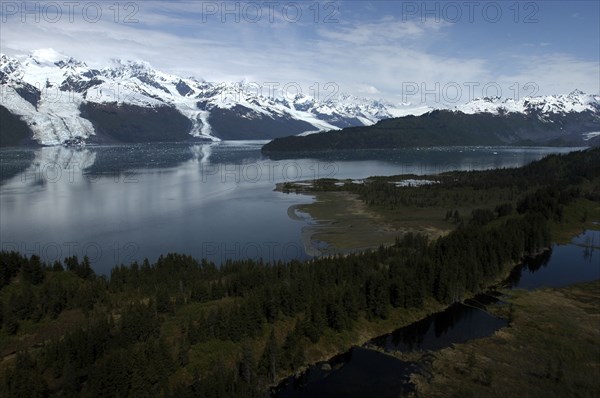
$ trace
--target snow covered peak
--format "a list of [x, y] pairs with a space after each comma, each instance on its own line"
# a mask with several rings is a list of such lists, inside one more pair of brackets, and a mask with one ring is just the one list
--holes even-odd
[[0, 54], [0, 83], [4, 84], [10, 81], [16, 82], [21, 80], [24, 74], [23, 69], [19, 61], [13, 58], [9, 57], [4, 54]]
[[79, 61], [71, 57], [70, 57], [65, 60], [60, 60], [55, 62], [54, 64], [60, 68], [62, 69], [69, 68], [73, 69], [78, 68], [85, 68], [88, 66], [83, 62]]
[[106, 69], [122, 70], [139, 71], [152, 72], [154, 69], [150, 63], [145, 61], [137, 60], [124, 60], [117, 58], [113, 58], [111, 61], [111, 66]]
[[578, 89], [574, 89], [571, 93], [570, 92], [568, 96], [573, 97], [581, 96], [585, 96], [586, 94], [582, 91]]
[[129, 77], [134, 77], [142, 75], [146, 75], [153, 76], [157, 74], [154, 68], [148, 62], [140, 61], [126, 61], [119, 59], [113, 59], [110, 66], [102, 69], [103, 74], [114, 77], [120, 77], [124, 78]]
[[[145, 61], [129, 61], [116, 59], [104, 68], [98, 69], [89, 68], [86, 64], [51, 49], [36, 50], [31, 54], [14, 58], [4, 56], [0, 57], [0, 80], [11, 94], [10, 101], [1, 104], [28, 123], [34, 132], [34, 138], [43, 144], [53, 145], [79, 138], [85, 140], [95, 134], [93, 127], [80, 111], [88, 104], [107, 107], [118, 107], [129, 105], [141, 108], [173, 108], [191, 121], [190, 135], [213, 139], [217, 136], [233, 136], [223, 129], [244, 130], [246, 125], [255, 123], [255, 131], [271, 128], [281, 134], [289, 134], [289, 126], [294, 126], [294, 133], [328, 130], [360, 125], [369, 125], [393, 116], [382, 102], [343, 94], [328, 97], [328, 92], [323, 93], [323, 99], [302, 93], [285, 95], [281, 91], [268, 86], [258, 88], [256, 83], [240, 82], [208, 82], [194, 78], [185, 78], [160, 71]], [[218, 132], [213, 129], [213, 122], [221, 126]], [[25, 97], [24, 84], [30, 94]]]
[[552, 95], [546, 96], [524, 97], [519, 99], [492, 97], [478, 98], [465, 104], [456, 106], [453, 110], [469, 114], [480, 113], [486, 113], [501, 114], [505, 113], [542, 114], [563, 113], [591, 111], [596, 112], [600, 111], [600, 97], [592, 95], [586, 94], [579, 90], [575, 90], [567, 95]]
[[65, 62], [72, 58], [55, 50], [51, 48], [41, 49], [35, 50], [31, 52], [28, 58], [32, 61], [38, 65], [43, 65], [48, 66], [53, 65], [61, 61]]

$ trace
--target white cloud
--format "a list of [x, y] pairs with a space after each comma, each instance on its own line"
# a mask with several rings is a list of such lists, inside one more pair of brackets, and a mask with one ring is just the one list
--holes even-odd
[[380, 91], [375, 87], [370, 85], [366, 85], [360, 84], [356, 86], [356, 90], [357, 92], [362, 94], [373, 95], [380, 94]]
[[[85, 61], [91, 66], [102, 67], [112, 58], [143, 60], [166, 72], [218, 81], [243, 80], [260, 83], [278, 82], [282, 85], [296, 81], [306, 89], [318, 83], [320, 88], [333, 81], [344, 91], [359, 95], [396, 98], [407, 84], [417, 84], [420, 88], [435, 89], [437, 82], [442, 86], [453, 84], [500, 82], [504, 85], [536, 81], [543, 93], [568, 92], [575, 88], [598, 92], [599, 64], [579, 60], [571, 56], [556, 54], [540, 57], [507, 55], [502, 61], [503, 70], [510, 68], [510, 73], [500, 73], [497, 63], [487, 60], [485, 56], [441, 55], [434, 50], [436, 42], [451, 40], [455, 25], [434, 22], [404, 21], [391, 17], [380, 17], [376, 20], [343, 20], [339, 15], [340, 23], [328, 24], [315, 24], [307, 7], [303, 19], [297, 23], [290, 23], [277, 11], [271, 24], [264, 14], [261, 23], [249, 23], [242, 18], [240, 23], [221, 23], [219, 14], [207, 17], [202, 12], [202, 2], [142, 2], [134, 17], [140, 22], [133, 24], [116, 23], [111, 13], [97, 23], [89, 23], [78, 17], [71, 23], [21, 23], [20, 18], [10, 18], [0, 25], [0, 50], [9, 54], [29, 52], [41, 48], [51, 48]], [[122, 11], [118, 19], [123, 20], [125, 15]]]
[[557, 53], [540, 56], [515, 56], [513, 62], [516, 67], [514, 73], [502, 75], [498, 76], [497, 80], [506, 84], [510, 84], [510, 82], [520, 82], [522, 85], [528, 82], [534, 82], [539, 88], [538, 95], [545, 95], [559, 93], [568, 93], [575, 89], [579, 89], [585, 92], [595, 94], [600, 93], [600, 65], [596, 62], [579, 60], [569, 55]]
[[360, 46], [387, 43], [401, 44], [408, 45], [421, 38], [426, 34], [431, 35], [445, 26], [449, 26], [448, 24], [436, 23], [425, 23], [417, 21], [401, 21], [391, 17], [385, 17], [378, 21], [370, 23], [352, 24], [342, 24], [331, 29], [331, 27], [318, 29], [319, 35], [326, 40], [331, 40], [340, 43], [347, 43]]

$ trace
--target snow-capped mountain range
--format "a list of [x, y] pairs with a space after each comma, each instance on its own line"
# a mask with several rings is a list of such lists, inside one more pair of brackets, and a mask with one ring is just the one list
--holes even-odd
[[548, 117], [552, 114], [579, 113], [588, 111], [600, 114], [600, 96], [596, 95], [590, 95], [576, 89], [567, 95], [561, 95], [530, 97], [524, 97], [517, 100], [511, 98], [503, 99], [499, 97], [491, 97], [479, 98], [462, 105], [456, 106], [454, 110], [469, 114], [483, 113], [504, 114], [508, 113], [539, 114], [541, 118]]
[[[168, 129], [149, 133], [149, 141], [169, 141], [188, 137], [214, 140], [227, 139], [265, 139], [294, 134], [307, 133], [359, 125], [371, 125], [382, 119], [408, 114], [417, 114], [429, 111], [428, 107], [413, 107], [409, 104], [394, 105], [343, 94], [320, 100], [305, 94], [298, 94], [289, 99], [268, 87], [261, 87], [255, 83], [236, 82], [216, 83], [164, 73], [143, 62], [114, 60], [110, 66], [100, 69], [90, 68], [84, 63], [51, 50], [38, 50], [26, 56], [16, 57], [0, 56], [0, 79], [1, 89], [0, 106], [25, 123], [31, 131], [33, 141], [45, 145], [53, 145], [77, 141], [126, 141], [129, 133], [134, 140], [143, 140], [144, 130], [161, 127]], [[159, 119], [175, 118], [165, 125], [151, 123]]]
[[[279, 93], [253, 83], [241, 82], [214, 83], [194, 78], [186, 78], [162, 72], [144, 62], [115, 60], [107, 67], [99, 69], [89, 67], [83, 62], [49, 49], [35, 51], [29, 55], [12, 57], [0, 54], [0, 114], [2, 118], [0, 137], [0, 145], [16, 145], [27, 142], [48, 145], [87, 142], [123, 142], [178, 141], [193, 139], [221, 140], [236, 139], [264, 139], [358, 126], [369, 126], [388, 118], [425, 114], [435, 109], [425, 105], [395, 104], [342, 94], [320, 99], [301, 93], [289, 99]], [[449, 109], [467, 114], [488, 113], [499, 115], [510, 113], [536, 114], [539, 119], [551, 123], [555, 114], [578, 113], [591, 113], [600, 116], [600, 97], [575, 91], [568, 95], [523, 98], [518, 100], [495, 98], [482, 98]]]

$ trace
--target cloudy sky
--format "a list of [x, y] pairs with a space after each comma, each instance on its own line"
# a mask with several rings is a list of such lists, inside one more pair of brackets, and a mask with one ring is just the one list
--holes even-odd
[[567, 93], [577, 88], [589, 93], [600, 93], [600, 3], [596, 1], [471, 1], [412, 2], [408, 1], [212, 1], [40, 1], [30, 2], [0, 0], [0, 47], [2, 54], [15, 55], [47, 47], [85, 61], [89, 66], [104, 67], [113, 59], [143, 60], [166, 72], [215, 81], [244, 80], [262, 85], [298, 83], [310, 94], [328, 95], [334, 89], [357, 95], [406, 102], [464, 102], [473, 97], [500, 94], [505, 97]]

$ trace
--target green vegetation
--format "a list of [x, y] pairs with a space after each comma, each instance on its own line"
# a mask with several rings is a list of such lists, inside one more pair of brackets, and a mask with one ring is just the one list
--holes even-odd
[[[537, 114], [522, 114], [512, 113], [496, 115], [490, 113], [468, 114], [446, 110], [437, 110], [418, 116], [408, 116], [382, 120], [372, 126], [353, 127], [304, 136], [292, 136], [276, 139], [263, 146], [263, 153], [276, 157], [280, 154], [293, 153], [297, 156], [307, 155], [317, 152], [347, 149], [383, 149], [442, 146], [519, 145], [552, 145], [563, 146], [571, 144], [584, 145], [580, 133], [585, 130], [592, 131], [597, 122], [593, 113], [581, 114], [576, 117], [569, 115], [556, 116], [552, 124], [541, 120]], [[564, 133], [573, 133], [570, 136]]]
[[[376, 248], [382, 244], [388, 246], [394, 244], [397, 237], [409, 232], [426, 234], [431, 238], [436, 238], [447, 233], [454, 226], [443, 219], [444, 208], [440, 210], [433, 208], [405, 208], [392, 211], [387, 211], [369, 206], [356, 194], [343, 191], [317, 192], [315, 203], [294, 206], [294, 209], [310, 214], [317, 224], [304, 227], [303, 234], [305, 247], [317, 254], [326, 254], [345, 253], [370, 248]], [[322, 245], [317, 247], [313, 244], [314, 240], [327, 243], [326, 247]]]
[[[467, 223], [485, 224], [495, 219], [522, 213], [535, 201], [542, 201], [569, 193], [554, 182], [570, 187], [578, 198], [574, 206], [560, 206], [555, 217], [549, 217], [554, 240], [565, 242], [582, 229], [582, 222], [590, 228], [592, 220], [600, 220], [600, 209], [597, 204], [600, 199], [600, 179], [596, 178], [597, 166], [585, 163], [597, 159], [598, 149], [586, 154], [573, 154], [572, 157], [582, 156], [589, 159], [583, 162], [565, 163], [562, 156], [552, 156], [518, 169], [500, 169], [481, 172], [451, 172], [433, 176], [421, 176], [411, 175], [384, 177], [371, 177], [359, 183], [348, 180], [323, 179], [309, 182], [279, 184], [278, 189], [283, 192], [305, 193], [317, 197], [314, 203], [294, 207], [311, 215], [318, 223], [305, 229], [305, 246], [310, 248], [312, 241], [317, 240], [328, 244], [327, 248], [312, 248], [322, 253], [332, 254], [392, 244], [397, 236], [410, 232], [423, 234], [435, 239]], [[407, 180], [425, 180], [426, 185], [416, 186], [397, 186], [398, 182]], [[577, 190], [589, 192], [584, 198]], [[526, 197], [532, 203], [523, 203]], [[550, 216], [547, 209], [544, 216]]]
[[[445, 190], [457, 185], [467, 190], [508, 189], [511, 178], [523, 194], [514, 205], [472, 211], [470, 218], [462, 218], [453, 231], [433, 241], [424, 235], [407, 233], [393, 245], [366, 252], [300, 262], [266, 264], [252, 260], [230, 261], [221, 266], [175, 253], [160, 257], [157, 262], [116, 266], [108, 279], [94, 274], [87, 259], [68, 258], [62, 263], [42, 264], [36, 256], [28, 258], [16, 253], [0, 252], [0, 352], [4, 355], [0, 371], [0, 396], [125, 396], [145, 394], [152, 396], [261, 397], [271, 384], [324, 355], [331, 354], [376, 333], [387, 332], [431, 311], [481, 291], [499, 279], [524, 256], [538, 253], [550, 244], [553, 225], [563, 223], [569, 207], [581, 202], [598, 204], [599, 150], [550, 157], [522, 169], [495, 172], [455, 173], [439, 184]], [[397, 204], [395, 187], [381, 195], [366, 183], [359, 193], [369, 206], [387, 206], [392, 212]]]
[[525, 392], [528, 397], [591, 397], [596, 395], [600, 389], [599, 369], [600, 347], [600, 281], [559, 289], [548, 289], [529, 292], [521, 291], [507, 291], [509, 305], [506, 310], [510, 312], [511, 325], [490, 337], [472, 341], [439, 351], [423, 373], [428, 375], [429, 381], [423, 376], [413, 376], [420, 397], [502, 397], [523, 396]]

